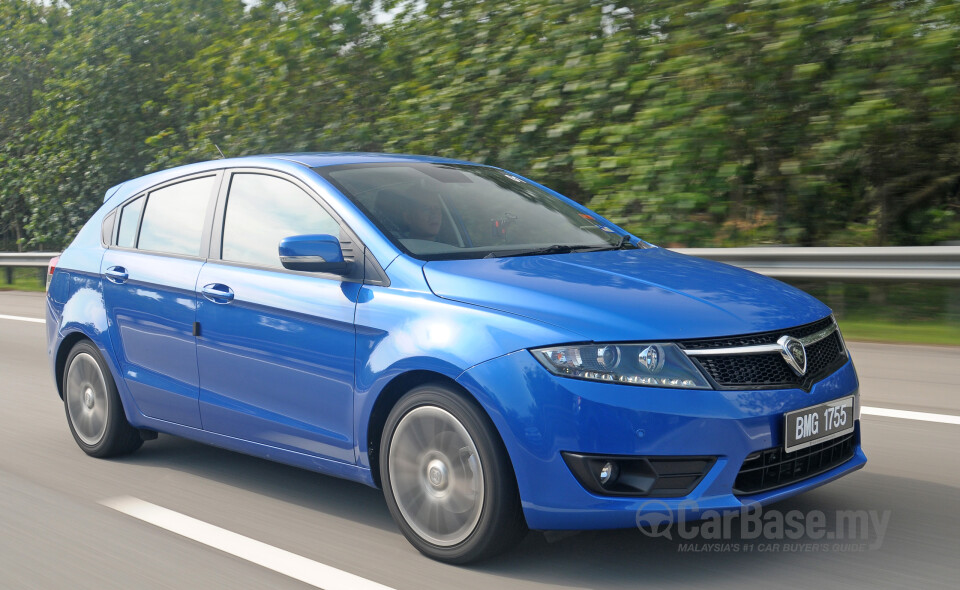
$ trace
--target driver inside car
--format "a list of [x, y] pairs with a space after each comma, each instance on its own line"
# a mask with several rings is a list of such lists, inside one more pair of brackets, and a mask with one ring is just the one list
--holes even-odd
[[406, 195], [407, 205], [402, 212], [403, 223], [401, 227], [403, 237], [431, 241], [437, 241], [443, 222], [443, 207], [438, 195], [434, 193], [416, 193], [412, 195]]

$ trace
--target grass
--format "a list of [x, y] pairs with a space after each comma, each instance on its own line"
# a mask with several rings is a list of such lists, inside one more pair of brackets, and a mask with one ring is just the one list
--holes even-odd
[[41, 292], [45, 290], [45, 282], [41, 282], [39, 275], [39, 270], [35, 268], [25, 268], [15, 267], [13, 270], [13, 283], [8, 285], [7, 280], [6, 268], [0, 270], [0, 290], [12, 290]]
[[960, 346], [960, 325], [955, 323], [926, 321], [906, 322], [899, 322], [858, 318], [842, 319], [839, 322], [844, 339], [853, 340], [895, 343], [926, 344]]

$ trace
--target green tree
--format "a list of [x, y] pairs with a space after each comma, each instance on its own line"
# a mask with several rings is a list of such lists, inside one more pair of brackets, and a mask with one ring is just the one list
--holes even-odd
[[386, 1], [380, 6], [403, 9], [391, 22], [377, 24], [372, 0], [267, 0], [248, 7], [240, 0], [75, 0], [70, 3], [0, 0], [0, 246], [62, 247], [99, 203], [106, 187], [155, 169], [215, 157], [217, 144], [229, 155], [302, 150], [381, 150], [436, 154], [480, 161], [517, 170], [582, 201], [647, 239], [667, 244], [734, 245], [751, 243], [836, 244], [927, 244], [960, 237], [960, 19], [960, 4], [950, 0], [764, 0], [525, 0], [509, 3], [481, 0]]
[[[631, 120], [580, 136], [576, 166], [585, 185], [596, 194], [593, 204], [655, 239], [676, 240], [691, 244], [767, 242], [856, 244], [921, 243], [960, 230], [955, 222], [960, 184], [958, 154], [958, 71], [960, 40], [956, 2], [826, 2], [811, 0], [761, 3], [703, 1], [644, 3], [634, 16], [641, 22], [662, 23], [653, 35], [646, 36], [634, 63], [654, 65], [641, 76], [631, 76], [631, 95], [638, 106]], [[611, 146], [595, 140], [597, 136], [623, 138]]]
[[186, 120], [180, 108], [171, 108], [166, 92], [169, 82], [180, 77], [184, 64], [213, 38], [227, 30], [232, 20], [241, 17], [244, 9], [241, 0], [73, 0], [60, 38], [47, 57], [52, 71], [35, 97], [41, 104], [32, 115], [30, 139], [38, 148], [24, 159], [25, 191], [32, 214], [27, 228], [34, 244], [48, 248], [63, 247], [101, 202], [106, 188], [144, 173], [155, 158], [155, 151], [145, 141], [163, 129], [180, 128]]
[[23, 165], [24, 160], [36, 147], [26, 139], [31, 130], [30, 119], [39, 104], [34, 95], [41, 87], [50, 70], [47, 60], [48, 51], [59, 35], [63, 14], [62, 8], [56, 5], [44, 5], [24, 0], [6, 0], [0, 3], [0, 250], [22, 250], [30, 239], [25, 226], [29, 223], [30, 212], [24, 193], [24, 182], [26, 175]]
[[229, 156], [282, 151], [380, 149], [380, 144], [369, 132], [385, 88], [377, 77], [380, 70], [378, 39], [373, 33], [371, 2], [312, 1], [262, 2], [234, 23], [232, 31], [214, 41], [185, 64], [186, 74], [168, 88], [167, 99], [192, 118], [180, 133], [168, 128], [150, 139], [150, 144], [163, 149], [155, 162], [160, 166], [216, 157], [216, 144]]

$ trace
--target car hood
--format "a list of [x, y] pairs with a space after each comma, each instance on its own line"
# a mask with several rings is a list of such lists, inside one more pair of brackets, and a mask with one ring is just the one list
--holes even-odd
[[660, 248], [475, 260], [433, 261], [424, 264], [424, 275], [432, 291], [439, 297], [520, 315], [567, 329], [579, 337], [595, 341], [668, 340], [723, 336], [784, 329], [824, 318], [831, 310], [806, 293], [780, 282], [736, 267], [671, 252]]

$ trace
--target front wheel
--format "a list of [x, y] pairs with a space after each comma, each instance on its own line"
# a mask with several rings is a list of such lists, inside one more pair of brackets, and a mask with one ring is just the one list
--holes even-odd
[[115, 383], [96, 346], [88, 341], [80, 341], [71, 349], [65, 365], [62, 387], [64, 405], [70, 430], [81, 449], [89, 455], [97, 457], [108, 457], [132, 452], [141, 446], [143, 441], [138, 431], [127, 422]]
[[386, 422], [380, 453], [381, 480], [389, 509], [407, 539], [423, 554], [443, 562], [461, 564], [489, 557], [516, 545], [526, 531], [513, 471], [499, 438], [488, 418], [472, 403], [443, 385], [426, 385], [414, 389], [403, 397], [392, 410]]

